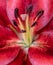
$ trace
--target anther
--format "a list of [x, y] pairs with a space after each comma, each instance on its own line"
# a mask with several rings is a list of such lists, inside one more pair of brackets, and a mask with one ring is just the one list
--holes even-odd
[[15, 19], [16, 17], [16, 20], [19, 15], [18, 8], [15, 8], [14, 13]]
[[12, 20], [14, 25], [17, 26], [18, 26], [15, 20]]
[[36, 17], [33, 24], [30, 26], [33, 27], [37, 24], [37, 20], [43, 15], [44, 11], [45, 10], [39, 10], [36, 15]]
[[40, 18], [43, 14], [44, 12], [44, 10], [39, 10], [36, 15], [36, 17]]
[[26, 12], [26, 13], [30, 14], [31, 13], [33, 9], [33, 5], [31, 4], [27, 7]]
[[37, 23], [38, 22], [34, 22], [31, 26], [32, 27], [36, 25]]
[[26, 30], [21, 30], [21, 33], [26, 33]]

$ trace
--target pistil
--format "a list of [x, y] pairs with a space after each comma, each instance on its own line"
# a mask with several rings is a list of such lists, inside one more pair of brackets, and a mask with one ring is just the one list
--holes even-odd
[[32, 38], [31, 35], [31, 30], [29, 20], [30, 22], [29, 17], [29, 15], [27, 15], [26, 20], [26, 33], [27, 43], [30, 45], [32, 39], [30, 38]]

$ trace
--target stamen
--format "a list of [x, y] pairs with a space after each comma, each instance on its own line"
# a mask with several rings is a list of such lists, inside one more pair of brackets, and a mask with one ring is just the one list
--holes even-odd
[[13, 30], [18, 37], [19, 35], [19, 34], [15, 28], [11, 25], [9, 25], [10, 29], [12, 29], [12, 32]]
[[[18, 26], [18, 25], [15, 20], [12, 20], [14, 25], [17, 26]], [[21, 32], [21, 33], [25, 33], [27, 31], [22, 29]]]
[[34, 22], [31, 26], [32, 27], [36, 25], [37, 23], [38, 22]]
[[[17, 36], [18, 38], [19, 36], [19, 39], [23, 40], [22, 35], [19, 33], [18, 32], [12, 25], [8, 25], [8, 26]], [[23, 33], [23, 35], [24, 35], [24, 34]], [[20, 36], [21, 36], [21, 37], [20, 38]]]
[[20, 30], [24, 30], [24, 27], [20, 18], [18, 16], [19, 25], [18, 25], [20, 29]]
[[15, 18], [17, 19], [18, 15], [19, 17], [18, 8], [15, 8], [14, 13]]
[[[14, 25], [17, 26], [18, 26], [18, 25], [15, 20], [12, 20]], [[21, 33], [25, 33], [27, 31], [22, 29], [21, 32]]]
[[[22, 21], [18, 16], [19, 25], [18, 25], [20, 29], [21, 30], [25, 30], [25, 29], [22, 23]], [[22, 33], [23, 40], [25, 41], [26, 44], [26, 40], [25, 33]]]
[[14, 25], [17, 26], [18, 26], [15, 20], [12, 20]]
[[36, 17], [40, 18], [43, 14], [44, 12], [44, 10], [39, 10], [36, 15]]
[[[22, 23], [22, 19], [19, 14], [18, 12], [18, 8], [15, 8], [14, 12], [15, 18], [19, 21], [19, 25], [18, 26], [22, 32], [24, 32], [21, 30], [25, 30], [25, 29]], [[25, 37], [25, 33], [23, 33], [22, 34], [23, 40], [26, 41]]]
[[32, 12], [33, 6], [31, 3], [27, 8], [26, 13], [30, 14]]
[[43, 15], [44, 11], [45, 10], [41, 10], [37, 12], [36, 17], [33, 24], [30, 26], [33, 27], [37, 24], [37, 20]]

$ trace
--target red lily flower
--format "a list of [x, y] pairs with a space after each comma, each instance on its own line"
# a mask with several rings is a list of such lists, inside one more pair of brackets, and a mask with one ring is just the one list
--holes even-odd
[[[33, 0], [10, 0], [4, 1], [6, 0], [0, 0], [0, 65], [53, 65], [53, 8], [52, 10], [53, 5], [53, 1], [52, 0], [48, 1], [50, 0], [37, 0], [39, 1]], [[50, 11], [51, 9], [51, 13]]]

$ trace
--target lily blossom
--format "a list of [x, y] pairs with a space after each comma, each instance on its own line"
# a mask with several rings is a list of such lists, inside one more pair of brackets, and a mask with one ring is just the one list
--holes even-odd
[[[53, 1], [51, 0], [0, 0], [0, 65], [53, 65], [53, 8], [52, 10], [53, 6]], [[51, 13], [50, 11], [51, 9]]]

